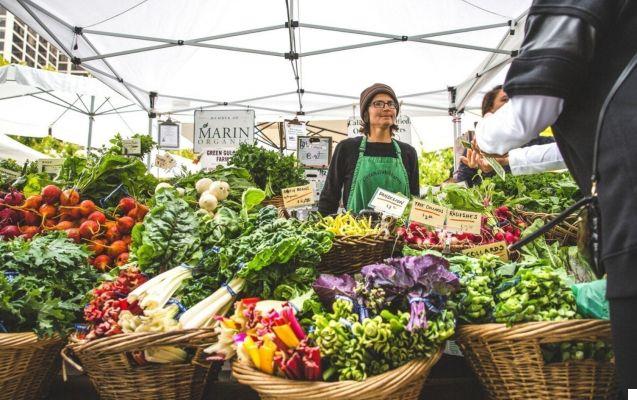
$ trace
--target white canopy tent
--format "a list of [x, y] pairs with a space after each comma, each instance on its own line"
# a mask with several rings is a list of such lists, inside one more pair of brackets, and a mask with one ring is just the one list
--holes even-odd
[[0, 133], [37, 137], [43, 137], [49, 134], [61, 140], [85, 146], [98, 147], [106, 143], [118, 131], [126, 138], [134, 133], [147, 132], [147, 115], [142, 109], [98, 80], [93, 78], [70, 75], [18, 65], [8, 65], [0, 68]]
[[27, 161], [34, 161], [41, 158], [48, 158], [47, 156], [5, 135], [0, 133], [0, 159], [6, 158], [15, 160], [18, 164], [22, 164]]

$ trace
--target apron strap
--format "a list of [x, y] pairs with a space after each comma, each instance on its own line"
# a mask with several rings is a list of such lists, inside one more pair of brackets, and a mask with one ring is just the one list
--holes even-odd
[[359, 157], [361, 157], [364, 155], [366, 148], [367, 141], [367, 137], [365, 136], [363, 136], [361, 143], [359, 146]]
[[393, 139], [392, 138], [392, 143], [396, 153], [397, 157], [397, 158], [402, 159], [401, 156], [401, 151], [400, 146], [399, 146], [397, 141]]

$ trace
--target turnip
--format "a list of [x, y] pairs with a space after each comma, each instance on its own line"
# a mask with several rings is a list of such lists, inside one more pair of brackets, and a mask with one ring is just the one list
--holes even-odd
[[176, 189], [179, 196], [182, 197], [185, 195], [185, 189], [180, 187]]
[[225, 190], [226, 191], [229, 193], [230, 190], [230, 186], [227, 182], [223, 181], [219, 181], [221, 185]]
[[209, 193], [213, 195], [220, 201], [221, 201], [225, 200], [228, 196], [228, 190], [223, 186], [221, 181], [214, 181], [210, 186], [204, 193]]
[[163, 189], [168, 188], [173, 188], [171, 187], [173, 186], [166, 182], [162, 182], [158, 184], [155, 189], [155, 193], [156, 193]]
[[198, 194], [202, 194], [204, 192], [209, 189], [213, 182], [210, 178], [202, 178], [196, 182], [195, 187]]
[[213, 211], [217, 208], [218, 202], [217, 198], [213, 195], [209, 193], [206, 193], [202, 194], [199, 200], [199, 207], [207, 211]]

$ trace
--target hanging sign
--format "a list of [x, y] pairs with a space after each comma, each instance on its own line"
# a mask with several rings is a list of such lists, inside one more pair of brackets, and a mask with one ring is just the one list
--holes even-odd
[[409, 202], [409, 198], [380, 188], [377, 188], [368, 206], [374, 210], [374, 211], [396, 217], [401, 217], [405, 209]]
[[199, 153], [206, 149], [237, 149], [243, 143], [253, 144], [254, 140], [254, 127], [255, 115], [254, 110], [196, 110], [194, 113], [194, 152]]
[[286, 140], [286, 150], [297, 150], [297, 140], [298, 136], [305, 136], [307, 133], [306, 126], [306, 122], [292, 121], [286, 120], [284, 123], [284, 128]]
[[395, 134], [395, 138], [398, 140], [408, 144], [412, 144], [411, 125], [410, 117], [402, 114], [397, 117], [396, 122], [398, 126], [398, 130]]
[[236, 150], [232, 149], [207, 149], [202, 152], [199, 164], [202, 169], [213, 169], [219, 165], [227, 165], [228, 161], [234, 154]]
[[354, 137], [361, 136], [360, 129], [362, 127], [362, 123], [363, 123], [362, 119], [355, 117], [349, 117], [347, 121], [347, 136], [350, 137]]
[[139, 138], [135, 138], [131, 139], [126, 139], [122, 140], [122, 154], [125, 155], [141, 155], [141, 139]]
[[462, 232], [476, 234], [480, 234], [482, 214], [477, 212], [454, 210], [450, 209], [448, 213], [447, 222], [446, 226], [449, 231]]
[[38, 167], [38, 171], [46, 173], [53, 175], [57, 174], [60, 170], [65, 160], [60, 158], [47, 158], [45, 159], [38, 159], [37, 162]]
[[10, 177], [8, 178], [13, 178], [17, 179], [17, 178], [21, 177], [21, 172], [17, 171], [15, 171], [3, 168], [0, 168], [0, 174], [3, 175]]
[[166, 153], [164, 154], [157, 154], [156, 158], [155, 159], [155, 166], [156, 166], [165, 170], [168, 170], [173, 168], [176, 166], [176, 162], [174, 158], [170, 153]]
[[158, 125], [158, 145], [160, 149], [179, 149], [180, 137], [180, 125], [169, 119], [167, 121], [163, 122]]
[[309, 136], [297, 136], [297, 158], [302, 165], [309, 167], [328, 167], [331, 157], [332, 137]]
[[449, 213], [449, 209], [443, 206], [437, 205], [433, 203], [417, 199], [414, 199], [410, 213], [409, 220], [413, 221], [436, 228], [444, 228], [448, 213]]
[[476, 258], [486, 254], [493, 254], [499, 257], [502, 261], [508, 262], [509, 260], [508, 249], [506, 241], [500, 241], [498, 242], [492, 243], [471, 248], [463, 250], [462, 249], [462, 253], [468, 256]]
[[315, 193], [315, 199], [318, 200], [325, 184], [327, 177], [328, 169], [306, 169], [304, 173], [305, 173], [305, 177], [308, 182], [312, 185]]
[[282, 189], [282, 195], [285, 209], [290, 209], [304, 207], [309, 207], [315, 203], [314, 192], [313, 187], [310, 184], [306, 185]]

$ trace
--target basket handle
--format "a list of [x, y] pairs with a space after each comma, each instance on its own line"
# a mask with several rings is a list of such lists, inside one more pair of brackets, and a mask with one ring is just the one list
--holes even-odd
[[62, 369], [63, 379], [65, 383], [67, 380], [66, 365], [67, 363], [80, 372], [83, 373], [85, 372], [81, 365], [80, 365], [72, 359], [70, 355], [66, 353], [70, 350], [70, 349], [68, 345], [62, 349], [60, 353], [62, 358], [63, 358]]

